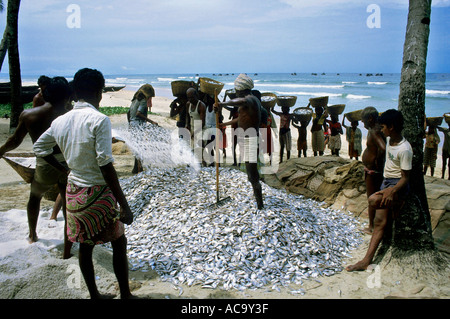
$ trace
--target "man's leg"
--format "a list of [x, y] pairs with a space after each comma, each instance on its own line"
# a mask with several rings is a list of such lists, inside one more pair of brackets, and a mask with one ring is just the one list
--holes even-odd
[[95, 276], [93, 263], [92, 258], [92, 253], [95, 246], [83, 243], [80, 243], [79, 248], [79, 265], [89, 292], [91, 299], [97, 299], [101, 298], [101, 296], [97, 289], [95, 281]]
[[373, 234], [370, 241], [368, 250], [364, 258], [360, 261], [353, 265], [347, 266], [346, 269], [348, 271], [357, 271], [366, 270], [370, 264], [381, 241], [383, 237], [385, 228], [388, 220], [389, 210], [388, 208], [384, 208], [380, 209], [379, 204], [381, 201], [382, 196], [373, 194], [369, 199], [369, 203], [373, 206], [377, 208], [375, 213]]
[[253, 189], [255, 198], [257, 202], [257, 206], [259, 210], [264, 208], [263, 201], [262, 192], [262, 188], [259, 179], [259, 175], [257, 167], [257, 163], [249, 163], [245, 162], [248, 177]]
[[33, 180], [31, 184], [31, 188], [30, 193], [29, 200], [27, 204], [27, 213], [29, 229], [29, 234], [28, 241], [31, 243], [36, 242], [38, 239], [37, 235], [36, 230], [40, 209], [40, 203], [43, 195], [50, 187], [41, 184], [34, 180]]
[[130, 298], [132, 293], [130, 291], [128, 277], [129, 279], [128, 270], [128, 261], [126, 252], [127, 240], [124, 234], [120, 238], [112, 242], [111, 242], [113, 250], [113, 266], [116, 277], [118, 281], [122, 300], [123, 299]]

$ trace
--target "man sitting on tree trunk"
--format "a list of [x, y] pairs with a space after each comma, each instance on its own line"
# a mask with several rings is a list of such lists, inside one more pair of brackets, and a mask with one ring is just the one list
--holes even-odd
[[409, 177], [412, 166], [412, 162], [413, 152], [410, 143], [402, 136], [403, 124], [403, 115], [398, 111], [393, 109], [385, 112], [379, 117], [379, 121], [382, 133], [386, 136], [386, 160], [383, 174], [384, 178], [381, 186], [381, 190], [373, 194], [369, 198], [369, 205], [376, 210], [374, 221], [374, 227], [372, 236], [367, 253], [363, 259], [355, 264], [346, 267], [346, 271], [355, 271], [366, 270], [370, 264], [383, 237], [386, 226], [391, 225], [391, 221], [397, 216], [409, 191]]

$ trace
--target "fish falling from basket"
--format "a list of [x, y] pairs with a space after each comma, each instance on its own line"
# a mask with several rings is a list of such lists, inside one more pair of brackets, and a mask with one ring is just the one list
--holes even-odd
[[310, 122], [313, 116], [313, 111], [311, 108], [307, 107], [298, 107], [300, 108], [296, 108], [293, 112], [294, 116], [294, 119], [301, 123], [305, 123], [305, 125], [308, 125]]
[[361, 121], [362, 117], [362, 111], [364, 110], [356, 110], [358, 111], [349, 112], [343, 115], [351, 122], [360, 121]]
[[327, 106], [327, 110], [330, 115], [338, 115], [342, 114], [345, 108], [345, 104], [335, 104], [337, 105], [333, 105]]
[[295, 104], [297, 100], [297, 96], [277, 96], [277, 104], [281, 107], [293, 107]]
[[221, 94], [220, 93], [223, 88], [225, 84], [221, 82], [217, 81], [213, 79], [207, 78], [201, 77], [203, 78], [199, 78], [199, 90], [204, 93], [209, 95], [214, 98], [215, 98], [215, 92], [217, 92], [217, 94]]
[[438, 126], [442, 124], [444, 117], [428, 117], [427, 116], [426, 121], [427, 126], [437, 127]]

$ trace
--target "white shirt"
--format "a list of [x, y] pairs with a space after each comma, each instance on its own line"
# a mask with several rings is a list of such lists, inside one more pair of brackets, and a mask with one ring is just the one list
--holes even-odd
[[77, 102], [72, 110], [54, 120], [48, 130], [42, 134], [33, 147], [36, 157], [43, 157], [52, 154], [54, 145], [58, 144], [71, 171], [68, 177], [68, 181], [80, 187], [89, 187], [97, 185], [105, 185], [106, 183], [101, 172], [100, 167], [108, 164], [114, 161], [112, 154], [112, 135], [110, 118], [100, 112], [93, 106], [86, 102]]
[[401, 170], [407, 171], [412, 169], [412, 163], [413, 151], [411, 145], [404, 137], [398, 145], [392, 146], [390, 144], [390, 137], [387, 137], [386, 146], [386, 158], [384, 170], [384, 178], [401, 178]]

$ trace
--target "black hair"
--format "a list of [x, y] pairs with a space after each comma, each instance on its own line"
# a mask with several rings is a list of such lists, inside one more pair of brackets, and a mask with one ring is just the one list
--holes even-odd
[[50, 79], [42, 93], [44, 100], [54, 105], [62, 102], [70, 98], [72, 91], [68, 82], [64, 77], [55, 77]]
[[38, 79], [37, 83], [40, 88], [42, 85], [48, 85], [51, 79], [51, 78], [45, 75], [41, 75]]
[[79, 99], [88, 99], [94, 97], [98, 92], [104, 88], [105, 84], [105, 80], [101, 72], [95, 69], [83, 68], [78, 71], [75, 75], [73, 81], [73, 86], [74, 92], [78, 100]]
[[404, 121], [403, 116], [401, 112], [395, 109], [389, 109], [381, 114], [381, 115], [378, 119], [379, 123], [388, 127], [393, 127], [395, 131], [401, 133], [403, 129]]

